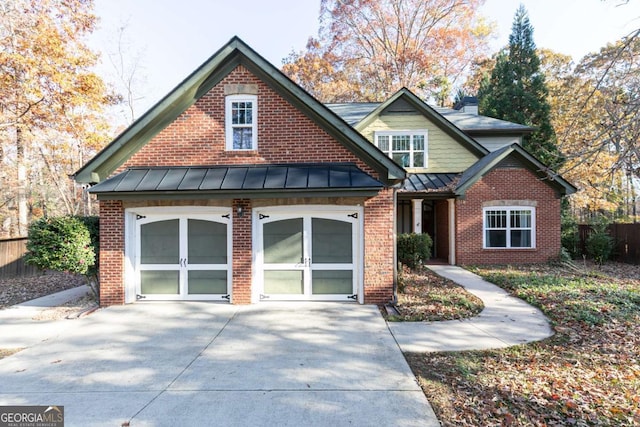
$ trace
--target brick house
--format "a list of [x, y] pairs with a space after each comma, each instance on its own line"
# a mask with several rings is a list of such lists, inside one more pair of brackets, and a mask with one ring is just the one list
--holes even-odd
[[434, 256], [446, 262], [460, 265], [483, 264], [536, 263], [556, 258], [560, 250], [560, 210], [562, 197], [577, 191], [574, 187], [523, 149], [521, 145], [523, 137], [535, 128], [478, 115], [477, 101], [461, 105], [459, 109], [433, 108], [405, 88], [381, 103], [329, 104], [331, 109], [404, 168], [407, 172], [407, 178], [396, 191], [396, 230], [400, 233], [428, 233], [434, 239]]
[[[523, 150], [516, 141], [490, 151], [470, 135], [483, 129], [463, 129], [405, 89], [381, 104], [322, 105], [239, 39], [235, 37], [75, 174], [76, 182], [91, 184], [90, 192], [97, 195], [100, 206], [100, 305], [122, 304], [143, 300], [214, 300], [242, 304], [273, 300], [319, 300], [385, 303], [395, 298], [395, 231], [411, 225], [412, 231], [433, 233], [437, 256], [459, 264], [545, 261], [558, 255], [560, 247], [560, 198], [576, 190]], [[508, 139], [527, 133], [516, 125]]]

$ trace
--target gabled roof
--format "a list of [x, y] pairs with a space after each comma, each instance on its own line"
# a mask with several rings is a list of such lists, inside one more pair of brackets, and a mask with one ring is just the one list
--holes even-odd
[[[521, 135], [533, 132], [535, 128], [482, 115], [467, 113], [457, 110], [441, 107], [430, 107], [451, 123], [465, 132], [472, 135], [513, 134]], [[370, 102], [356, 103], [334, 103], [326, 104], [328, 108], [334, 112], [349, 124], [355, 126], [380, 106], [380, 102]]]
[[487, 154], [489, 151], [476, 141], [470, 137], [460, 129], [447, 120], [433, 108], [406, 88], [402, 88], [387, 100], [379, 105], [354, 126], [356, 130], [362, 131], [368, 127], [375, 119], [386, 111], [393, 108], [394, 104], [400, 105], [407, 104], [413, 109], [424, 116], [450, 136], [461, 144], [477, 157], [481, 157]]
[[276, 197], [314, 193], [333, 194], [348, 192], [350, 196], [357, 192], [374, 196], [384, 185], [351, 163], [322, 164], [289, 164], [242, 166], [176, 167], [137, 167], [128, 169], [92, 187], [88, 192], [97, 194], [101, 200], [113, 197], [120, 199], [127, 196], [141, 197], [161, 194], [165, 197], [184, 197], [186, 193], [204, 195], [211, 198], [235, 196], [242, 197]]
[[228, 43], [215, 53], [204, 63], [168, 94], [124, 131], [73, 175], [77, 181], [83, 183], [98, 183], [107, 178], [158, 133], [167, 126], [218, 83], [239, 64], [244, 66], [310, 118], [329, 134], [380, 174], [381, 178], [389, 184], [405, 178], [405, 171], [350, 126], [281, 72], [237, 37], [233, 37]]
[[467, 133], [477, 136], [482, 135], [505, 134], [513, 134], [518, 135], [529, 134], [535, 131], [536, 128], [516, 123], [490, 117], [442, 107], [435, 107], [435, 110], [439, 112], [442, 116]]
[[539, 178], [547, 181], [552, 186], [562, 195], [574, 194], [578, 190], [574, 186], [543, 164], [518, 144], [514, 143], [492, 152], [482, 158], [462, 173], [455, 187], [454, 195], [463, 196], [470, 187], [484, 175], [504, 160], [508, 158], [513, 158], [517, 160], [528, 169], [536, 174]]

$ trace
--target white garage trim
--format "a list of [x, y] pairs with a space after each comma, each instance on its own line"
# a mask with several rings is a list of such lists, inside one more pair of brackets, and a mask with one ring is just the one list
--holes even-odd
[[[356, 301], [363, 304], [364, 298], [364, 276], [363, 272], [364, 258], [364, 222], [363, 218], [364, 210], [361, 206], [296, 205], [289, 206], [260, 207], [253, 210], [252, 226], [253, 243], [253, 261], [252, 302], [275, 300], [313, 300], [336, 301]], [[351, 224], [351, 252], [348, 262], [345, 258], [347, 253], [342, 254], [342, 259], [331, 261], [318, 261], [312, 252], [312, 242], [316, 235], [312, 228], [312, 223], [323, 224], [315, 220], [337, 221], [333, 224]], [[296, 240], [295, 245], [299, 247], [287, 260], [273, 261], [265, 260], [265, 246], [264, 229], [266, 224], [274, 224], [280, 221], [283, 226], [289, 225], [300, 230], [301, 237]], [[287, 275], [291, 276], [290, 283], [303, 282], [299, 291], [274, 291], [273, 283], [269, 283], [267, 276], [269, 271], [281, 271], [284, 283]], [[313, 275], [324, 276], [324, 290], [316, 290], [315, 285], [321, 288], [320, 281], [312, 281]], [[339, 272], [351, 272], [352, 287], [347, 291], [344, 279], [349, 280], [345, 274]], [[335, 293], [330, 293], [331, 289], [341, 289]], [[341, 278], [331, 279], [332, 274]]]
[[[182, 207], [155, 207], [129, 208], [125, 210], [125, 302], [130, 303], [140, 298], [159, 300], [202, 300], [227, 301], [231, 298], [232, 282], [232, 232], [231, 209], [220, 207], [201, 207], [186, 206]], [[173, 261], [166, 263], [141, 265], [141, 232], [142, 226], [159, 222], [166, 221], [177, 227], [179, 261]], [[188, 232], [188, 224], [196, 225], [199, 221], [206, 221], [210, 224], [223, 224], [226, 228], [220, 230], [224, 234], [226, 229], [226, 262], [189, 262]], [[141, 277], [145, 271], [158, 273], [166, 270], [168, 275], [176, 275], [178, 282], [178, 292], [143, 294]], [[206, 293], [189, 287], [196, 282], [197, 271], [200, 275], [217, 274], [218, 287], [225, 292]], [[205, 292], [212, 279], [208, 277], [200, 282], [205, 282]], [[221, 280], [226, 281], [226, 291], [223, 287]], [[226, 273], [213, 273], [217, 271]], [[192, 224], [191, 220], [197, 221]]]

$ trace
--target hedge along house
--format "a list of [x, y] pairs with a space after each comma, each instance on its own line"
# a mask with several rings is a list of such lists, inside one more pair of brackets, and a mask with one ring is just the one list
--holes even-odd
[[576, 191], [573, 186], [536, 159], [521, 147], [522, 138], [535, 129], [526, 126], [478, 115], [477, 108], [455, 110], [432, 107], [406, 89], [402, 89], [383, 103], [332, 104], [328, 106], [406, 170], [409, 176], [397, 189], [397, 232], [428, 233], [434, 239], [434, 256], [450, 264], [496, 264], [545, 262], [558, 257], [561, 247], [560, 234], [561, 198]]
[[323, 300], [383, 303], [393, 299], [395, 262], [394, 186], [403, 182], [405, 171], [359, 133], [281, 73], [239, 39], [232, 39], [148, 112], [129, 127], [74, 175], [77, 182], [92, 184], [90, 192], [97, 195], [100, 206], [100, 305], [124, 304], [140, 300], [215, 300], [243, 304], [269, 300]]

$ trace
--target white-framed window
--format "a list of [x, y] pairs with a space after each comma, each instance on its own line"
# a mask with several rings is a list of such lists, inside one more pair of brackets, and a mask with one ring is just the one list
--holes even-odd
[[413, 131], [381, 131], [375, 133], [375, 145], [402, 167], [411, 168], [426, 168], [428, 163], [427, 149], [428, 141], [428, 134], [427, 130], [417, 130]]
[[257, 126], [258, 108], [256, 95], [231, 95], [226, 97], [225, 121], [226, 131], [226, 150], [257, 150]]
[[514, 206], [516, 207], [487, 207], [483, 209], [483, 229], [484, 235], [483, 244], [483, 248], [535, 248], [535, 207]]

